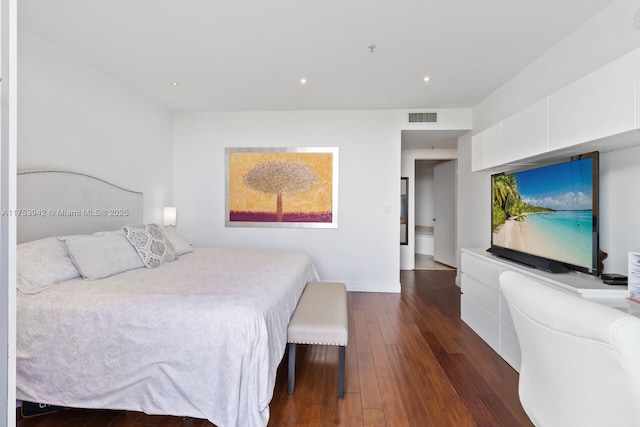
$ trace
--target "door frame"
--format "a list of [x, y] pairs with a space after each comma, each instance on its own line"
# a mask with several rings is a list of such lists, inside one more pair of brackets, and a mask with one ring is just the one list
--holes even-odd
[[[458, 159], [457, 149], [410, 149], [401, 151], [401, 177], [409, 177], [409, 182], [415, 182], [415, 164], [416, 160], [454, 160]], [[400, 245], [400, 270], [411, 270], [415, 269], [415, 227], [409, 227], [409, 234], [408, 245]], [[415, 185], [411, 185], [409, 191], [409, 222], [415, 225]]]
[[[16, 154], [17, 142], [17, 0], [0, 0], [0, 42], [2, 46], [0, 60], [1, 75], [0, 90], [0, 203], [9, 213], [16, 210], [16, 170], [17, 158]], [[3, 385], [0, 395], [3, 402], [0, 417], [0, 424], [10, 426], [16, 424], [16, 391], [16, 356], [15, 352], [16, 332], [16, 291], [15, 282], [16, 230], [15, 215], [3, 215], [0, 219], [0, 281], [3, 285], [0, 294], [0, 313], [5, 313], [0, 319], [1, 352], [2, 364], [1, 374]]]

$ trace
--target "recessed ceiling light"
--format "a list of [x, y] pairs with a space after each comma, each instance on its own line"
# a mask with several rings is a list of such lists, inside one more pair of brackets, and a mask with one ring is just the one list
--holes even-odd
[[172, 86], [179, 86], [179, 82], [175, 81], [171, 81], [170, 84]]
[[431, 78], [429, 76], [425, 76], [423, 79], [424, 82], [429, 82]]
[[300, 84], [302, 85], [306, 85], [307, 83], [307, 79], [305, 78], [301, 78], [300, 80]]

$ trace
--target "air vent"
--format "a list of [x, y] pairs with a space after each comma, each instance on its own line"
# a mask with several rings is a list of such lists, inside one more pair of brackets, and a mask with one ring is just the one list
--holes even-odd
[[438, 112], [414, 112], [409, 114], [409, 118], [408, 119], [409, 123], [437, 123], [438, 119]]

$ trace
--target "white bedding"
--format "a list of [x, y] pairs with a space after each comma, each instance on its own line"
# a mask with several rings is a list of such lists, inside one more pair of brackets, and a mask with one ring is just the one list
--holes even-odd
[[219, 427], [236, 426], [263, 426], [267, 424], [277, 368], [284, 354], [288, 324], [306, 282], [318, 279], [307, 255], [291, 252], [200, 248], [156, 269], [139, 268], [104, 279], [88, 281], [78, 278], [55, 285], [36, 295], [18, 294], [17, 399], [74, 407], [123, 409], [208, 419]]

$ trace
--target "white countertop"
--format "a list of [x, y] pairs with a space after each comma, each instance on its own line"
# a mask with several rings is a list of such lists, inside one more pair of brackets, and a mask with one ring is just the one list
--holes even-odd
[[628, 295], [628, 290], [626, 285], [622, 286], [618, 285], [610, 285], [603, 283], [601, 279], [595, 276], [575, 271], [564, 273], [552, 273], [526, 266], [494, 255], [483, 249], [470, 249], [464, 248], [462, 251], [491, 260], [506, 268], [525, 274], [537, 279], [567, 290], [581, 294], [584, 298], [604, 298], [625, 299]]

